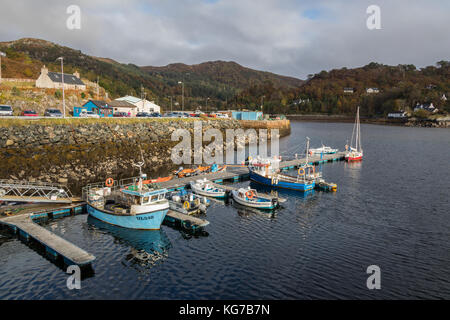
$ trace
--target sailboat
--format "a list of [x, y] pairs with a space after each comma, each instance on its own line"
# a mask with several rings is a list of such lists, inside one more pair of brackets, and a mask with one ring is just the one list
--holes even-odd
[[359, 114], [359, 110], [360, 108], [358, 106], [355, 122], [353, 129], [351, 143], [350, 148], [347, 144], [345, 147], [346, 151], [345, 160], [348, 161], [358, 161], [362, 160], [363, 156], [363, 151], [361, 145], [360, 123]]

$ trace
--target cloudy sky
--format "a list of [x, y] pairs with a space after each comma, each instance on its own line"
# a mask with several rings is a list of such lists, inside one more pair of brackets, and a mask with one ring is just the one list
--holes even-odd
[[[248, 67], [306, 79], [308, 74], [336, 68], [362, 66], [372, 61], [396, 65], [402, 63], [414, 64], [419, 67], [431, 65], [440, 60], [450, 60], [450, 0], [328, 0], [103, 0], [3, 0], [0, 6], [0, 41], [14, 40], [25, 37], [41, 38], [77, 49], [91, 55], [113, 58], [119, 62], [158, 66], [178, 62], [192, 64], [215, 60], [235, 61]], [[378, 5], [381, 10], [381, 30], [369, 30], [366, 25], [368, 5]], [[70, 5], [78, 5], [81, 10], [81, 30], [71, 30], [66, 27], [66, 21], [70, 15], [65, 12]]]

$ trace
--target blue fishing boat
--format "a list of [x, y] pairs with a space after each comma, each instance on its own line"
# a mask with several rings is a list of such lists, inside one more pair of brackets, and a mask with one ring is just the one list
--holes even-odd
[[[104, 185], [100, 184], [89, 185], [83, 188], [83, 196], [87, 203], [87, 211], [91, 216], [107, 223], [121, 227], [133, 229], [154, 230], [159, 230], [162, 223], [169, 209], [169, 203], [165, 196], [168, 190], [164, 188], [160, 188], [157, 184], [143, 184], [143, 180], [146, 179], [146, 175], [141, 172], [139, 177], [123, 180], [116, 184], [112, 178], [108, 178]], [[140, 168], [143, 164], [143, 162], [137, 165]]]

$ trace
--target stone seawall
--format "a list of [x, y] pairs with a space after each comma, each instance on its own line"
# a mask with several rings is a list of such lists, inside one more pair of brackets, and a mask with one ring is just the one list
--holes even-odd
[[[14, 120], [2, 119], [0, 123], [0, 179], [14, 179], [49, 182], [57, 182], [68, 185], [75, 194], [79, 194], [82, 186], [87, 183], [101, 181], [112, 175], [115, 179], [138, 175], [138, 171], [130, 164], [140, 160], [140, 149], [144, 152], [145, 164], [144, 170], [150, 175], [164, 175], [177, 167], [171, 163], [171, 150], [179, 141], [171, 141], [172, 132], [178, 129], [188, 129], [192, 134], [195, 121], [180, 119], [169, 120], [165, 119], [75, 119], [65, 120], [61, 119], [36, 121], [32, 120], [26, 120], [16, 124]], [[232, 120], [203, 120], [202, 125], [203, 131], [214, 127], [224, 132], [227, 129], [237, 129], [241, 127], [238, 121]]]
[[290, 134], [291, 130], [290, 120], [263, 120], [259, 121], [247, 120], [239, 120], [240, 125], [244, 128], [249, 129], [247, 128], [252, 128], [257, 130], [260, 129], [268, 129], [270, 135], [270, 129], [278, 129], [279, 131], [280, 137], [282, 137], [286, 136]]

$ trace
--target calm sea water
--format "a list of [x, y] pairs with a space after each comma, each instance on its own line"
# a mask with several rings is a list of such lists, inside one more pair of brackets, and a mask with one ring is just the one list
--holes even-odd
[[[161, 231], [132, 231], [108, 226], [85, 215], [64, 218], [49, 222], [44, 226], [95, 255], [94, 275], [82, 281], [82, 289], [69, 291], [66, 286], [67, 274], [20, 241], [4, 233], [0, 235], [0, 298], [7, 299], [319, 299], [375, 299], [450, 298], [450, 131], [446, 129], [411, 128], [371, 125], [362, 125], [362, 140], [365, 158], [362, 163], [348, 164], [344, 162], [327, 163], [322, 166], [325, 179], [338, 184], [338, 193], [314, 192], [306, 195], [280, 191], [280, 195], [288, 199], [281, 210], [272, 215], [215, 202], [208, 210], [207, 217], [211, 224], [206, 228], [210, 236], [190, 237], [165, 225]], [[310, 137], [312, 146], [324, 144], [342, 149], [352, 130], [352, 124], [292, 122], [292, 135], [281, 140], [281, 149], [286, 155], [302, 151], [306, 136]], [[366, 269], [370, 264], [381, 267], [381, 290], [368, 290]], [[250, 182], [241, 182], [245, 187]]]

